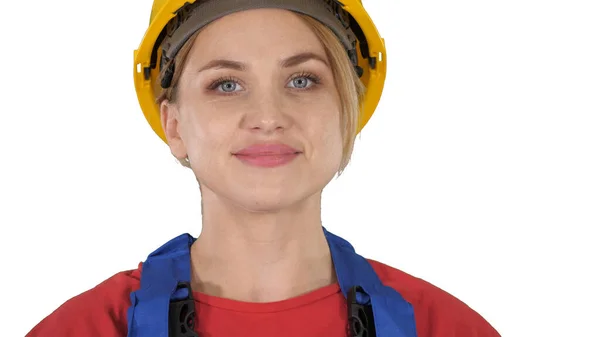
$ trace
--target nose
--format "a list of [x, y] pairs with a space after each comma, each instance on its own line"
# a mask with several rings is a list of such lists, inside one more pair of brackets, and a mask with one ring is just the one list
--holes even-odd
[[242, 124], [243, 128], [256, 132], [260, 132], [269, 134], [287, 129], [292, 125], [293, 121], [291, 116], [288, 112], [290, 108], [281, 94], [272, 91], [259, 95], [255, 95], [252, 102], [249, 106], [243, 117]]

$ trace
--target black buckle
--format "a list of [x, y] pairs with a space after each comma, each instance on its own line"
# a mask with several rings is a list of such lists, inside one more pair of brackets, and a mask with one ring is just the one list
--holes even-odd
[[171, 301], [169, 307], [169, 337], [199, 337], [197, 333], [194, 331], [195, 325], [195, 308], [193, 296], [190, 284], [187, 282], [179, 282], [176, 290], [187, 288], [187, 297], [179, 300]]
[[348, 336], [353, 337], [374, 337], [376, 336], [374, 320], [371, 304], [360, 304], [357, 300], [357, 293], [362, 293], [366, 295], [361, 286], [355, 286], [350, 289], [347, 297], [348, 309]]

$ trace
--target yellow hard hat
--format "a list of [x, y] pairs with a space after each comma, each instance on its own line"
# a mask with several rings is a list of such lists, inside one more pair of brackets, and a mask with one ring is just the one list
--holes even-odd
[[[363, 112], [359, 119], [357, 133], [361, 131], [373, 114], [381, 97], [386, 73], [386, 52], [384, 42], [360, 0], [178, 0], [154, 0], [151, 13], [149, 26], [138, 49], [134, 51], [134, 81], [139, 103], [147, 121], [158, 136], [166, 142], [160, 119], [160, 112], [155, 96], [154, 87], [160, 73], [189, 37], [201, 27], [222, 16], [241, 10], [257, 8], [283, 8], [309, 15], [331, 28], [345, 46], [361, 80], [366, 88], [363, 104]], [[168, 87], [170, 83], [160, 83], [164, 87]], [[169, 82], [170, 77], [166, 76]]]

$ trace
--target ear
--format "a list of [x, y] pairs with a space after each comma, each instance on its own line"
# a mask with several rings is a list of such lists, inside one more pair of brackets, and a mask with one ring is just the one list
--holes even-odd
[[167, 142], [173, 155], [178, 159], [184, 159], [187, 155], [187, 150], [186, 148], [180, 132], [180, 125], [179, 121], [180, 117], [179, 110], [176, 104], [171, 103], [166, 100], [163, 100], [160, 105], [161, 124], [164, 131]]

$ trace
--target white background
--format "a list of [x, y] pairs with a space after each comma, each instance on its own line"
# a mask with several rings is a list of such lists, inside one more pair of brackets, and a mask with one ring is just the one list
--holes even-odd
[[[327, 228], [352, 242], [358, 252], [422, 278], [454, 294], [484, 316], [504, 336], [600, 336], [600, 234], [600, 12], [597, 1], [399, 1], [365, 0], [365, 5], [386, 41], [388, 52], [388, 77], [380, 106], [359, 139], [353, 160], [346, 172], [326, 189], [323, 219]], [[138, 106], [133, 84], [133, 55], [148, 24], [151, 0], [55, 1], [3, 2], [0, 18], [2, 41], [0, 84], [1, 110], [0, 223], [0, 336], [22, 336], [65, 300], [90, 288], [119, 271], [133, 268], [164, 241], [186, 231], [196, 236], [200, 230], [199, 194], [192, 174], [173, 160], [166, 146], [148, 127]]]

